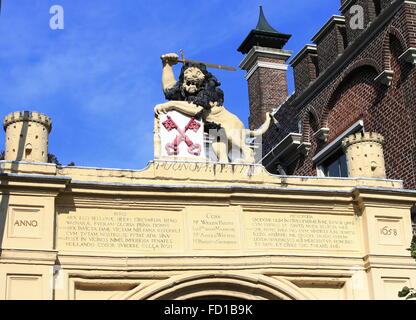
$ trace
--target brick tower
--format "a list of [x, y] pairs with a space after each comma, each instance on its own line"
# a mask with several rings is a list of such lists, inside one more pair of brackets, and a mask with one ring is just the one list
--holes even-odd
[[246, 78], [248, 82], [250, 109], [249, 125], [252, 130], [261, 126], [265, 120], [265, 113], [270, 112], [286, 100], [288, 94], [287, 75], [288, 66], [286, 62], [293, 52], [282, 49], [289, 39], [291, 35], [278, 32], [268, 23], [265, 17], [262, 6], [260, 6], [260, 14], [258, 23], [256, 29], [252, 30], [237, 50], [246, 56], [240, 64], [240, 68], [247, 71]]

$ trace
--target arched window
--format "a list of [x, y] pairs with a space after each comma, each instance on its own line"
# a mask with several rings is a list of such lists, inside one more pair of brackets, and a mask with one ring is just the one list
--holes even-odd
[[338, 86], [329, 100], [324, 112], [322, 122], [325, 127], [329, 129], [329, 137], [326, 145], [313, 159], [317, 167], [317, 172], [320, 176], [343, 177], [348, 176], [346, 162], [346, 158], [342, 148], [342, 140], [349, 135], [363, 130], [364, 122], [368, 114], [370, 108], [376, 105], [378, 98], [378, 85], [374, 82], [377, 72], [372, 66], [367, 65], [363, 65], [351, 71]]
[[363, 65], [351, 71], [338, 86], [329, 100], [324, 112], [323, 119], [323, 126], [330, 129], [329, 142], [335, 140], [343, 131], [347, 129], [353, 124], [364, 117], [369, 109], [377, 103], [378, 93], [378, 84], [373, 81], [377, 76], [377, 72], [372, 65]]
[[33, 148], [31, 144], [29, 143], [30, 144], [26, 144], [25, 149], [25, 157], [26, 159], [30, 159], [32, 154], [32, 150]]

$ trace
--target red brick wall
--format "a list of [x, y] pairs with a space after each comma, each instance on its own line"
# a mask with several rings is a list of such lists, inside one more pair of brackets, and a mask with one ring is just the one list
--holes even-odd
[[[331, 142], [357, 121], [361, 119], [367, 119], [368, 109], [376, 102], [377, 96], [377, 90], [374, 86], [374, 79], [377, 74], [371, 67], [360, 67], [341, 83], [338, 89], [334, 92], [333, 97], [329, 103], [327, 108], [321, 108], [319, 111], [319, 117], [318, 124], [313, 125], [310, 110], [302, 117], [306, 117], [309, 113], [309, 121], [312, 125], [304, 127], [304, 141], [307, 134], [310, 138], [311, 148], [308, 156], [300, 161], [294, 173], [295, 175], [306, 176], [316, 175], [316, 163], [313, 162], [312, 157], [318, 153], [321, 149]], [[313, 133], [317, 131], [320, 127], [328, 127], [330, 130], [330, 135], [326, 143], [314, 137]]]
[[367, 122], [368, 131], [372, 131], [377, 132], [385, 136], [385, 154], [387, 178], [399, 178], [404, 180], [407, 188], [416, 188], [416, 140], [415, 129], [416, 125], [414, 114], [416, 111], [415, 105], [416, 97], [416, 88], [415, 67], [408, 63], [398, 60], [399, 55], [404, 51], [399, 40], [394, 36], [390, 36], [391, 60], [391, 67], [394, 72], [393, 82], [391, 87], [386, 90], [379, 104], [375, 106], [370, 110]]
[[318, 72], [314, 59], [317, 59], [317, 54], [307, 53], [300, 62], [295, 65], [293, 65], [295, 85], [295, 91], [301, 91], [305, 89], [309, 85], [311, 81], [315, 80], [317, 78]]
[[[384, 148], [387, 177], [393, 179], [403, 179], [406, 188], [416, 188], [416, 67], [408, 62], [397, 60], [401, 53], [415, 42], [414, 22], [415, 6], [410, 4], [404, 4], [390, 22], [359, 52], [337, 73], [326, 79], [316, 79], [327, 83], [305, 101], [295, 100], [302, 93], [298, 91], [279, 109], [276, 116], [282, 126], [279, 131], [271, 130], [264, 135], [263, 155], [266, 154], [290, 132], [297, 132], [298, 122], [300, 118], [304, 124], [306, 115], [313, 110], [320, 127], [329, 127], [331, 131], [328, 143], [323, 143], [312, 137], [310, 141], [312, 145], [308, 157], [302, 157], [291, 165], [294, 175], [316, 175], [315, 169], [316, 164], [311, 160], [319, 151], [359, 119], [364, 119], [365, 131], [373, 131], [382, 134], [386, 140]], [[386, 65], [394, 71], [392, 85], [388, 87], [373, 80], [382, 70], [386, 69]], [[311, 130], [306, 124], [303, 134], [304, 140], [311, 136]]]
[[344, 49], [344, 45], [342, 37], [340, 28], [345, 28], [341, 25], [337, 24], [333, 24], [329, 30], [327, 30], [325, 34], [321, 36], [317, 42], [317, 46], [319, 65], [319, 70], [322, 72], [330, 66], [334, 62], [338, 55], [342, 53]]
[[[265, 122], [265, 114], [272, 111], [276, 107], [284, 102], [288, 95], [288, 86], [287, 82], [286, 71], [274, 69], [259, 67], [251, 76], [248, 81], [249, 92], [250, 110], [249, 125], [252, 130], [258, 128]], [[273, 60], [272, 62], [285, 63], [279, 60], [279, 61]]]
[[384, 90], [381, 85], [374, 81], [378, 73], [372, 67], [364, 66], [352, 71], [342, 83], [338, 86], [323, 112], [323, 126], [330, 128], [330, 134], [327, 142], [330, 143], [357, 121], [361, 119], [366, 119], [370, 108], [379, 102], [377, 98], [379, 92]]
[[404, 31], [403, 34], [406, 41], [409, 45], [409, 47], [416, 47], [416, 6], [414, 5], [406, 5], [402, 13], [402, 20], [398, 23], [397, 24], [397, 28]]

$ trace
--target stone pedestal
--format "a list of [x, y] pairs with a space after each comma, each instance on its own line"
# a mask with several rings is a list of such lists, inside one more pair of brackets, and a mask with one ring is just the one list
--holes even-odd
[[155, 134], [154, 138], [155, 144], [155, 159], [178, 160], [206, 161], [206, 152], [204, 134], [204, 126], [203, 122], [175, 111], [171, 111], [167, 113], [159, 115], [159, 117], [155, 119]]

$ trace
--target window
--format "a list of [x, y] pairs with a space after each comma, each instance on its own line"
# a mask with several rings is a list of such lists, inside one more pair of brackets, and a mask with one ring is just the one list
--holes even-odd
[[31, 144], [27, 144], [25, 148], [25, 158], [29, 158], [31, 156], [32, 152], [32, 146]]
[[334, 140], [325, 147], [311, 159], [316, 163], [317, 175], [321, 177], [348, 177], [348, 169], [347, 165], [346, 156], [343, 151], [342, 146], [342, 140], [346, 137], [354, 133], [359, 132], [364, 132], [364, 125], [363, 120], [360, 120], [355, 123], [352, 126], [342, 133]]
[[321, 169], [323, 173], [326, 177], [348, 177], [348, 171], [347, 167], [346, 156], [342, 150], [343, 149], [339, 149], [337, 152], [332, 155], [321, 164]]

